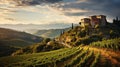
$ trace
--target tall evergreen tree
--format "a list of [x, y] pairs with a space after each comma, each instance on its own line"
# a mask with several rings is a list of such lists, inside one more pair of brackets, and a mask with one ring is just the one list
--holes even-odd
[[72, 25], [72, 30], [74, 26], [73, 27], [73, 22]]

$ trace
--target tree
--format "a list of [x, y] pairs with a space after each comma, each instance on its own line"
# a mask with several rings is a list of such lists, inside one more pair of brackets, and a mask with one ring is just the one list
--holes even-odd
[[72, 30], [74, 26], [73, 27], [73, 22], [72, 25]]
[[45, 43], [47, 43], [52, 40], [50, 38], [46, 38], [42, 41]]

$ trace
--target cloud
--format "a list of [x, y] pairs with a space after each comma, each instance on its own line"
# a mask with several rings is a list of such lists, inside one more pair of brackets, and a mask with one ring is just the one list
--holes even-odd
[[[9, 16], [7, 15], [15, 12], [10, 9], [6, 8], [1, 8], [0, 6], [0, 13], [1, 19], [6, 19], [7, 21]], [[13, 20], [11, 19], [9, 18], [9, 20]]]
[[[120, 15], [120, 10], [119, 8], [120, 4], [120, 0], [4, 0], [7, 2], [9, 1], [11, 2], [15, 1], [13, 2], [18, 3], [16, 4], [20, 6], [27, 5], [32, 6], [44, 4], [48, 5], [52, 7], [56, 7], [57, 9], [61, 11], [61, 9], [63, 13], [67, 13], [65, 15], [73, 16], [77, 16], [81, 15], [80, 16], [84, 14], [87, 15], [85, 14], [89, 15], [89, 13], [93, 14], [96, 13], [103, 14], [107, 14], [113, 16], [115, 16]], [[79, 10], [84, 10], [88, 12], [80, 12], [82, 11], [78, 12], [73, 12], [71, 11], [75, 9], [77, 10], [81, 9]], [[3, 1], [5, 1], [3, 0], [1, 0]], [[43, 6], [44, 8], [44, 5]], [[69, 10], [70, 9], [72, 10]]]
[[103, 14], [108, 15], [113, 17], [114, 16], [119, 16], [120, 14], [120, 9], [119, 8], [120, 4], [120, 0], [87, 0], [83, 2], [77, 2], [66, 4], [63, 5], [65, 6], [60, 6], [65, 9], [71, 8], [69, 9], [81, 9], [89, 11], [86, 13], [86, 12], [82, 14], [80, 12], [78, 13], [76, 12], [75, 14], [71, 13], [70, 13], [66, 15], [71, 15], [76, 16], [80, 15], [80, 16], [84, 14], [87, 15], [88, 15], [92, 14], [90, 15], [95, 14]]
[[14, 19], [12, 18], [4, 18], [4, 19], [12, 21], [14, 21]]
[[119, 8], [120, 4], [120, 0], [0, 0], [0, 15], [4, 17], [4, 18], [8, 18], [8, 19], [5, 20], [13, 21], [13, 20], [9, 20], [9, 17], [10, 18], [14, 19], [14, 21], [20, 22], [27, 23], [37, 23], [35, 24], [42, 22], [46, 23], [59, 22], [57, 23], [62, 22], [70, 23], [73, 22], [77, 22], [75, 23], [79, 22], [80, 18], [85, 17], [87, 17], [91, 15], [99, 14], [103, 14], [109, 16], [110, 20], [111, 19], [116, 16], [120, 16], [120, 10]]
[[54, 3], [62, 1], [63, 0], [0, 0], [0, 1], [8, 3], [16, 3], [17, 6], [30, 5], [39, 5], [43, 3]]

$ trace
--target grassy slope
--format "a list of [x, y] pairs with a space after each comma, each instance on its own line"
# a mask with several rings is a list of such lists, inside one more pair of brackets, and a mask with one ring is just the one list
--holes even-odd
[[[42, 42], [34, 44], [29, 46], [16, 51], [17, 52], [12, 53], [12, 56], [19, 55], [27, 54], [36, 53], [49, 51], [54, 50], [55, 50], [65, 47], [63, 45], [51, 40], [47, 39], [43, 40]], [[48, 42], [48, 40], [49, 40], [49, 41]]]
[[28, 34], [30, 33], [21, 32], [9, 29], [1, 28], [0, 29], [0, 40], [21, 40], [31, 42], [38, 42], [42, 40], [42, 38], [40, 37], [38, 37], [34, 35]]
[[43, 38], [39, 37], [23, 32], [21, 32], [9, 29], [1, 28], [0, 29], [0, 48], [1, 48], [0, 52], [0, 56], [4, 56], [9, 55], [15, 51], [15, 50], [20, 48], [23, 47], [31, 45], [34, 43], [40, 42], [43, 40], [41, 39]]

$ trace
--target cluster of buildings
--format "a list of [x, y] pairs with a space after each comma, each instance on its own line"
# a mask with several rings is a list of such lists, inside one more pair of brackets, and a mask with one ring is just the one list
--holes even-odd
[[97, 25], [101, 26], [105, 26], [107, 22], [106, 17], [105, 15], [95, 15], [91, 16], [89, 18], [85, 18], [81, 19], [81, 22], [79, 24], [83, 27], [88, 26], [93, 28]]

